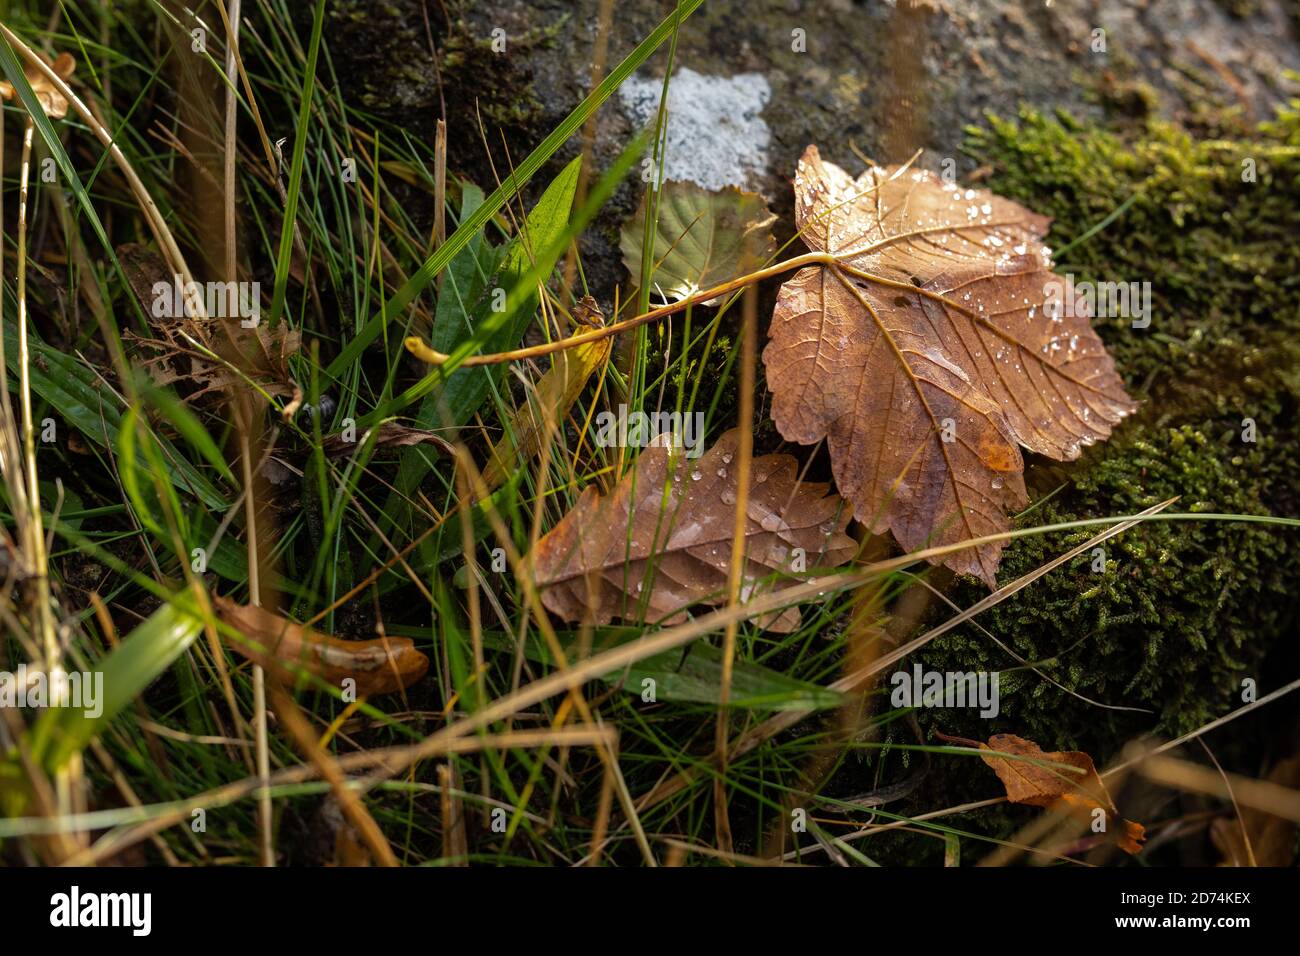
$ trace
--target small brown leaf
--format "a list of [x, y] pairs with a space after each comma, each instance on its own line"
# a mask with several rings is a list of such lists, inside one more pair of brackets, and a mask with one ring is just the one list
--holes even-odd
[[[273, 329], [263, 322], [252, 329], [231, 326], [229, 320], [210, 319], [203, 323], [177, 309], [179, 279], [172, 274], [163, 257], [147, 245], [126, 242], [115, 249], [125, 274], [149, 321], [155, 337], [143, 338], [128, 333], [128, 337], [157, 354], [144, 362], [147, 371], [158, 386], [184, 380], [198, 388], [186, 398], [192, 402], [212, 392], [247, 389], [250, 378], [271, 396], [291, 399], [290, 408], [295, 411], [302, 395], [289, 370], [289, 360], [301, 347], [301, 333], [282, 321]], [[208, 352], [225, 357], [225, 362], [211, 360]]]
[[[539, 452], [547, 429], [561, 424], [585, 387], [592, 374], [605, 365], [611, 353], [613, 338], [604, 338], [556, 353], [552, 358], [552, 367], [537, 380], [534, 392], [516, 412], [506, 432], [490, 451], [483, 473], [483, 485], [489, 491], [495, 490], [513, 472]], [[573, 313], [578, 325], [592, 329], [602, 328], [605, 323], [598, 305], [590, 296], [585, 296], [574, 305]]]
[[[533, 560], [546, 607], [567, 621], [591, 620], [604, 625], [616, 618], [679, 623], [692, 603], [723, 604], [732, 549], [733, 518], [739, 477], [735, 458], [739, 433], [732, 429], [699, 459], [689, 459], [680, 447], [673, 456], [665, 440], [647, 447], [610, 495], [602, 497], [593, 486], [586, 487], [572, 510], [538, 543]], [[843, 532], [850, 518], [844, 503], [822, 484], [799, 483], [795, 459], [775, 453], [752, 460], [750, 472], [742, 598], [752, 597], [760, 580], [775, 573], [796, 574], [800, 564], [796, 549], [802, 549], [804, 568], [839, 566], [856, 554], [857, 544]], [[788, 631], [798, 625], [798, 611], [792, 608], [772, 621], [759, 621], [773, 630]]]
[[[65, 117], [70, 103], [42, 72], [29, 64], [24, 67], [24, 74], [43, 110], [49, 118], [57, 120]], [[44, 52], [37, 50], [37, 54], [65, 82], [70, 78], [75, 70], [76, 63], [72, 55], [66, 52], [60, 53], [53, 61]], [[17, 100], [16, 90], [8, 80], [0, 81], [0, 98], [7, 100]]]
[[[1107, 818], [1107, 832], [1121, 849], [1132, 854], [1140, 853], [1145, 828], [1140, 824], [1120, 818], [1090, 756], [1082, 751], [1044, 753], [1036, 743], [1010, 733], [991, 736], [987, 744], [979, 744], [982, 758], [995, 772], [1005, 787], [1008, 801], [1046, 808], [1060, 805], [1090, 821], [1093, 809], [1102, 808]], [[1008, 759], [993, 752], [1012, 755], [1021, 759]]]
[[[445, 454], [454, 454], [454, 446], [434, 431], [401, 425], [395, 422], [386, 422], [377, 426], [377, 433], [373, 440], [375, 448], [394, 447], [406, 447], [422, 444], [434, 444]], [[322, 440], [322, 450], [328, 457], [337, 457], [351, 454], [355, 450], [365, 441], [370, 432], [366, 431], [359, 439], [352, 441], [345, 440], [342, 433], [325, 436]]]
[[242, 643], [228, 642], [233, 650], [269, 669], [284, 669], [286, 680], [292, 680], [291, 666], [300, 668], [337, 687], [346, 678], [355, 679], [357, 695], [366, 696], [396, 692], [413, 684], [425, 674], [429, 665], [428, 657], [415, 649], [411, 639], [396, 637], [359, 641], [349, 641], [325, 635], [259, 607], [239, 604], [226, 597], [214, 596], [211, 600], [219, 618], [262, 647], [262, 651]]
[[[853, 503], [857, 518], [879, 533], [889, 530], [907, 551], [949, 544], [1008, 530], [1007, 513], [1027, 504], [1020, 446], [1055, 459], [1072, 460], [1135, 408], [1089, 320], [1091, 311], [1083, 299], [1068, 303], [1053, 287], [1050, 251], [1042, 242], [1051, 221], [986, 190], [963, 189], [927, 171], [870, 167], [856, 181], [808, 147], [794, 181], [797, 223], [809, 248], [835, 256], [835, 262], [803, 268], [781, 287], [763, 357], [778, 431], [788, 440], [808, 444], [827, 439], [838, 490]], [[1001, 541], [934, 559], [994, 586]]]

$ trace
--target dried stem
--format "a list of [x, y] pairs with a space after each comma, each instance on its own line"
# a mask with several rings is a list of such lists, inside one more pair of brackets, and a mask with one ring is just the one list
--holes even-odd
[[22, 533], [25, 551], [36, 588], [35, 615], [39, 622], [43, 652], [43, 669], [52, 677], [59, 665], [58, 646], [50, 604], [50, 594], [40, 502], [30, 384], [31, 360], [27, 330], [26, 277], [27, 255], [27, 214], [31, 151], [35, 124], [30, 117], [25, 117], [20, 174], [17, 252], [17, 318], [24, 471], [27, 479], [26, 497], [29, 507]]
[[[728, 585], [728, 607], [734, 608], [740, 605], [743, 574], [746, 564], [745, 553], [749, 484], [753, 446], [753, 397], [755, 382], [757, 319], [756, 291], [751, 286], [744, 296], [737, 453], [738, 473]], [[720, 768], [714, 779], [715, 822], [719, 852], [730, 855], [734, 850], [726, 797], [726, 782], [730, 725], [728, 708], [736, 647], [739, 618], [731, 618], [725, 627], [715, 743]]]
[[[655, 308], [635, 317], [555, 341], [521, 349], [468, 356], [458, 364], [462, 367], [489, 365], [534, 358], [569, 349], [590, 342], [597, 341], [654, 322], [690, 307], [725, 295], [771, 277], [806, 266], [835, 264], [838, 260], [832, 253], [813, 252], [787, 260], [708, 289], [697, 292], [681, 300]], [[418, 358], [431, 364], [440, 365], [447, 363], [452, 356], [432, 349], [416, 336], [405, 339], [406, 348]]]
[[[11, 501], [11, 505], [16, 526], [22, 528], [26, 526], [27, 505], [25, 483], [21, 473], [20, 441], [15, 430], [16, 423], [9, 394], [6, 346], [4, 335], [0, 333], [0, 413], [4, 414], [0, 426], [0, 462]], [[4, 257], [4, 231], [0, 228], [0, 272], [2, 272]], [[0, 117], [0, 156], [4, 156], [4, 123]], [[3, 326], [4, 297], [0, 294], [0, 330]], [[0, 223], [4, 222], [3, 205], [3, 190], [0, 188]], [[16, 467], [19, 473], [14, 473]]]
[[[238, 47], [241, 7], [241, 0], [229, 0], [229, 8], [224, 17], [227, 30], [225, 137], [224, 182], [225, 270], [229, 282], [238, 280], [235, 195], [236, 121], [235, 81], [238, 70]], [[243, 420], [239, 435], [242, 468], [247, 542], [250, 605], [261, 606], [259, 554], [253, 467], [253, 430], [256, 426], [257, 418], [236, 398], [236, 417]], [[265, 671], [259, 664], [253, 665], [254, 726], [257, 775], [264, 784], [270, 775]], [[264, 788], [258, 794], [261, 863], [265, 866], [275, 867], [273, 841], [273, 811], [269, 789]], [[344, 801], [345, 811], [352, 806]], [[315, 759], [316, 753], [309, 751], [309, 756]], [[371, 836], [364, 827], [361, 832]]]

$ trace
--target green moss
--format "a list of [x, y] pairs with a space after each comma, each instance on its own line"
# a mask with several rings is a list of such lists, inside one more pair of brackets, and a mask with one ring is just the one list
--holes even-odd
[[[1105, 571], [1099, 574], [1090, 551], [980, 617], [982, 624], [1064, 686], [1095, 701], [1150, 709], [1153, 715], [1101, 710], [1022, 669], [1004, 678], [1001, 725], [1052, 746], [1071, 746], [1107, 755], [1135, 733], [1154, 728], [1171, 735], [1187, 732], [1230, 710], [1239, 701], [1243, 676], [1267, 683], [1257, 666], [1273, 641], [1294, 619], [1287, 597], [1297, 573], [1286, 565], [1286, 533], [1254, 525], [1186, 521], [1148, 524], [1104, 544]], [[1047, 524], [1087, 516], [1136, 512], [1178, 494], [1180, 511], [1267, 514], [1261, 495], [1270, 485], [1257, 474], [1266, 459], [1282, 457], [1277, 438], [1263, 438], [1256, 447], [1242, 446], [1234, 433], [1211, 419], [1196, 425], [1136, 428], [1021, 524]], [[967, 631], [940, 642], [926, 658], [928, 666], [997, 669], [1017, 666], [977, 631]], [[1006, 581], [1031, 571], [1091, 535], [1084, 531], [1024, 541], [1007, 549], [1001, 576]], [[960, 605], [979, 599], [974, 588], [965, 588]]]
[[[1295, 516], [1300, 514], [1300, 295], [1300, 248], [1300, 107], [1300, 102], [1246, 139], [1197, 139], [1149, 116], [1121, 133], [1031, 112], [969, 131], [968, 150], [994, 170], [986, 185], [1056, 219], [1051, 244], [1064, 250], [1058, 272], [1074, 272], [1077, 281], [1151, 281], [1153, 314], [1150, 329], [1136, 330], [1119, 318], [1094, 322], [1143, 408], [1074, 464], [1031, 459], [1026, 477], [1036, 506], [1016, 523], [1019, 528], [1135, 512], [1177, 495], [1181, 512]], [[1242, 679], [1253, 678], [1263, 694], [1283, 680], [1265, 668], [1265, 658], [1294, 634], [1298, 618], [1292, 596], [1300, 587], [1294, 531], [1261, 524], [1180, 521], [1143, 524], [1105, 543], [1106, 571], [1097, 574], [1090, 550], [987, 612], [970, 625], [935, 641], [919, 655], [925, 667], [940, 670], [1001, 670], [1001, 713], [989, 722], [968, 711], [930, 711], [920, 717], [930, 728], [982, 740], [994, 732], [1015, 732], [1051, 749], [1079, 748], [1105, 763], [1131, 738], [1151, 731], [1169, 738], [1193, 730], [1241, 705]], [[909, 809], [919, 811], [995, 795], [1000, 788], [982, 761], [953, 757], [943, 761]], [[1096, 529], [1018, 539], [1004, 553], [999, 580], [1009, 582], [1090, 538]], [[1001, 805], [961, 817], [961, 828], [1000, 837], [1012, 833], [1038, 811]], [[884, 862], [937, 862], [935, 841], [902, 839], [874, 848]], [[1020, 666], [989, 639], [990, 632], [1069, 691]], [[964, 608], [987, 593], [973, 582], [961, 582], [949, 597]], [[1130, 198], [1125, 212], [1092, 238], [1067, 247]], [[1247, 741], [1219, 735], [1215, 746], [1224, 757]], [[1245, 418], [1255, 422], [1256, 442], [1242, 441]], [[1244, 159], [1254, 159], [1256, 182], [1242, 179]], [[1105, 709], [1096, 703], [1142, 708], [1142, 712]]]
[[[1161, 121], [1145, 121], [1137, 134], [1122, 136], [1060, 116], [1023, 112], [1016, 123], [991, 117], [988, 127], [969, 130], [969, 152], [994, 169], [990, 187], [1054, 218], [1053, 245], [1062, 249], [1128, 200], [1127, 211], [1097, 235], [1066, 250], [1057, 271], [1074, 273], [1077, 281], [1149, 281], [1152, 285], [1152, 326], [1136, 331], [1122, 318], [1094, 322], [1135, 395], [1145, 401], [1142, 410], [1076, 463], [1032, 462], [1027, 475], [1034, 499], [1048, 499], [1018, 522], [1023, 527], [1136, 512], [1176, 495], [1181, 512], [1292, 516], [1300, 513], [1300, 360], [1295, 334], [1300, 330], [1300, 115], [1290, 110], [1246, 140], [1198, 140]], [[1046, 748], [1078, 747], [1103, 760], [1142, 731], [1183, 734], [1240, 705], [1243, 678], [1254, 678], [1263, 692], [1274, 686], [1259, 665], [1275, 642], [1293, 633], [1297, 617], [1291, 595], [1300, 584], [1292, 531], [1263, 524], [1181, 521], [1144, 524], [1106, 543], [1106, 572], [1096, 574], [1089, 551], [979, 617], [979, 623], [1069, 690], [1101, 703], [1145, 708], [1149, 714], [1110, 710], [1088, 703], [1017, 666], [977, 628], [967, 627], [933, 643], [922, 656], [927, 668], [1004, 670], [1001, 715], [993, 722], [946, 711], [938, 718], [945, 730], [974, 737], [1005, 730], [1035, 739]], [[1094, 530], [1022, 539], [1007, 547], [998, 579], [1010, 582], [1091, 536]], [[952, 598], [965, 607], [984, 595], [977, 585], [961, 583]], [[1256, 442], [1243, 441], [1243, 419], [1255, 421]]]
[[1152, 285], [1153, 326], [1145, 331], [1128, 330], [1122, 318], [1097, 321], [1125, 376], [1139, 387], [1152, 376], [1203, 366], [1207, 358], [1217, 361], [1225, 344], [1253, 344], [1260, 329], [1294, 328], [1300, 311], [1297, 280], [1300, 269], [1300, 247], [1294, 240], [1300, 220], [1295, 201], [1300, 190], [1300, 123], [1289, 113], [1248, 140], [1197, 141], [1178, 128], [1160, 121], [1144, 122], [1140, 137], [1126, 140], [1098, 128], [1026, 111], [1017, 123], [991, 117], [989, 127], [969, 130], [968, 151], [997, 170], [990, 186], [1056, 218], [1052, 236], [1062, 248], [1130, 200], [1128, 208], [1100, 234], [1067, 250], [1058, 268], [1082, 281], [1149, 281]]

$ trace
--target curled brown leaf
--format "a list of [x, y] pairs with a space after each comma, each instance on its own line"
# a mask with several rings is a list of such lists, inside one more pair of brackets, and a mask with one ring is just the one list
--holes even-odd
[[360, 641], [344, 640], [318, 632], [260, 607], [240, 604], [226, 597], [213, 596], [213, 605], [220, 619], [246, 636], [256, 647], [243, 642], [227, 641], [232, 649], [267, 668], [284, 671], [287, 679], [292, 679], [292, 668], [302, 669], [337, 687], [345, 679], [355, 680], [357, 694], [365, 696], [396, 692], [412, 685], [424, 675], [429, 665], [428, 658], [416, 649], [411, 639], [394, 637]]
[[[1081, 751], [1045, 752], [1034, 742], [1009, 733], [991, 736], [987, 744], [978, 744], [983, 761], [993, 769], [1003, 784], [1010, 802], [1043, 807], [1061, 807], [1091, 821], [1094, 810], [1102, 810], [1106, 820], [1105, 831], [1120, 848], [1131, 854], [1139, 853], [1145, 836], [1142, 824], [1120, 818], [1090, 756]], [[1018, 759], [1007, 759], [1006, 754]]]

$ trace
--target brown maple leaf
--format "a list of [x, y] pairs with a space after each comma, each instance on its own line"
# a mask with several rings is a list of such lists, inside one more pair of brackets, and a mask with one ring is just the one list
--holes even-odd
[[[546, 608], [566, 620], [607, 624], [615, 618], [676, 623], [686, 619], [684, 609], [695, 603], [722, 604], [725, 600], [739, 475], [735, 459], [739, 433], [732, 429], [699, 459], [690, 459], [679, 446], [673, 455], [666, 441], [650, 445], [607, 497], [588, 485], [572, 509], [536, 546], [534, 565]], [[773, 573], [794, 574], [801, 570], [842, 565], [856, 553], [857, 543], [843, 533], [851, 516], [843, 501], [822, 484], [800, 482], [794, 458], [775, 453], [751, 461], [742, 598], [748, 600]], [[790, 631], [798, 625], [798, 610], [792, 609], [759, 623], [775, 631]], [[771, 587], [795, 582], [788, 576]]]
[[[810, 249], [831, 254], [835, 260], [803, 269], [781, 287], [763, 357], [777, 426], [785, 439], [802, 443], [828, 442], [837, 487], [876, 534], [888, 529], [909, 552], [1007, 530], [1006, 512], [1027, 504], [1020, 447], [1058, 459], [1076, 459], [1082, 446], [1109, 436], [1112, 426], [1135, 408], [1088, 318], [1090, 313], [1081, 297], [1071, 308], [1053, 308], [1050, 250], [1041, 242], [1051, 221], [987, 190], [965, 189], [924, 170], [873, 167], [855, 179], [808, 147], [794, 181], [797, 223]], [[936, 558], [993, 586], [1003, 544], [999, 542]]]
[[[1120, 848], [1132, 854], [1139, 853], [1145, 836], [1142, 824], [1120, 818], [1090, 756], [1083, 752], [1044, 752], [1035, 742], [1010, 734], [991, 736], [987, 744], [975, 742], [985, 763], [993, 769], [1005, 787], [1009, 802], [1042, 807], [1058, 807], [1090, 821], [1094, 810], [1100, 808], [1107, 818], [1106, 832]], [[1007, 754], [1026, 759], [1009, 759], [996, 753]]]

